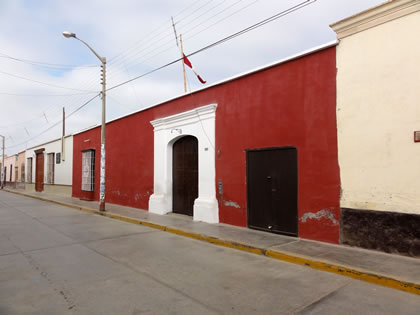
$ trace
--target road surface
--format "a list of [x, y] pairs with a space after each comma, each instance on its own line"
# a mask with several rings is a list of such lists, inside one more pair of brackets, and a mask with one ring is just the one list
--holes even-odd
[[420, 296], [374, 285], [332, 274], [190, 239], [142, 226], [126, 223], [29, 198], [0, 191], [0, 314], [217, 314], [420, 314]]

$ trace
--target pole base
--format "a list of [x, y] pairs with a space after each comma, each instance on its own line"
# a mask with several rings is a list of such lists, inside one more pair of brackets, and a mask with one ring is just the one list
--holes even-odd
[[99, 211], [105, 211], [105, 202], [100, 202], [99, 209]]

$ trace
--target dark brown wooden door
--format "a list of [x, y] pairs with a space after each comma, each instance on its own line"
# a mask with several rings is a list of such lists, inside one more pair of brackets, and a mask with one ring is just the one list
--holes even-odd
[[175, 142], [173, 146], [173, 212], [176, 213], [192, 216], [193, 214], [193, 209], [194, 201], [198, 196], [198, 139], [192, 136], [185, 136]]
[[44, 185], [44, 154], [42, 153], [37, 153], [36, 156], [36, 169], [35, 186], [35, 190], [39, 192], [43, 191]]
[[287, 147], [285, 148], [272, 148], [247, 151], [247, 184], [248, 206], [248, 227], [258, 229], [294, 236], [297, 236], [297, 150], [294, 148]]

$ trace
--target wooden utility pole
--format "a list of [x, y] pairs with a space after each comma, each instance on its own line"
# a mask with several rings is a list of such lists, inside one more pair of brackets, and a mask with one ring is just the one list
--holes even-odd
[[180, 49], [180, 50], [182, 61], [183, 76], [184, 82], [184, 93], [187, 93], [186, 72], [185, 69], [184, 57], [183, 48], [182, 38], [182, 34], [180, 34], [180, 41], [181, 47], [178, 42], [178, 38], [173, 17], [171, 17], [172, 21], [172, 24], [174, 31], [177, 47], [181, 48]]
[[187, 93], [186, 75], [185, 67], [184, 56], [183, 47], [182, 34], [180, 34], [180, 47], [181, 51], [182, 65], [183, 70], [184, 86], [184, 92]]

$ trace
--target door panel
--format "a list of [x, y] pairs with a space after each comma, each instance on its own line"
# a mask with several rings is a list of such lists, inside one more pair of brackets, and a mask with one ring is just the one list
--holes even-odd
[[194, 201], [198, 196], [198, 140], [192, 136], [185, 136], [174, 143], [173, 148], [173, 212], [176, 213], [192, 216], [193, 214], [193, 209]]
[[288, 148], [273, 148], [247, 151], [247, 183], [248, 205], [248, 223], [249, 227], [259, 229], [290, 235], [297, 235], [297, 152], [295, 148], [286, 147]]
[[44, 155], [43, 153], [39, 153], [37, 154], [36, 155], [36, 167], [35, 190], [39, 192], [43, 191], [44, 181]]

